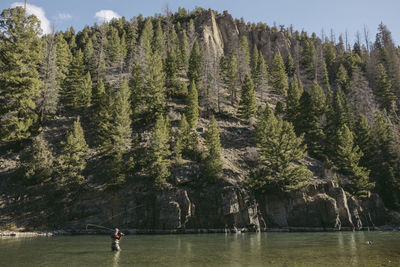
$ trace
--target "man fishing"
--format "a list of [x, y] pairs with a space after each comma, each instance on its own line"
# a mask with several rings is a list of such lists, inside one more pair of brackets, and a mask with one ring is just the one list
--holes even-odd
[[118, 228], [115, 228], [115, 230], [113, 234], [111, 236], [112, 242], [111, 247], [112, 251], [119, 251], [121, 250], [119, 244], [119, 242], [124, 234], [121, 232], [120, 232]]

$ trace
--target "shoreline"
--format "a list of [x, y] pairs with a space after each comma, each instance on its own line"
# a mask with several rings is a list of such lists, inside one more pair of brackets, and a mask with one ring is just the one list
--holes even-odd
[[[180, 234], [202, 234], [219, 233], [234, 234], [256, 232], [254, 231], [250, 231], [246, 228], [241, 229], [173, 229], [169, 230], [153, 229], [121, 229], [122, 232], [127, 235], [157, 235]], [[106, 235], [110, 234], [110, 230], [59, 230], [37, 231], [8, 231], [0, 231], [0, 238], [5, 237], [25, 238], [36, 237], [72, 236], [75, 235]], [[296, 233], [302, 232], [306, 233], [321, 232], [342, 232], [355, 231], [400, 231], [400, 226], [394, 226], [384, 225], [386, 226], [374, 227], [369, 228], [367, 227], [357, 230], [350, 227], [343, 227], [340, 230], [332, 228], [310, 227], [297, 227], [275, 228], [269, 228], [258, 232], [288, 233]]]

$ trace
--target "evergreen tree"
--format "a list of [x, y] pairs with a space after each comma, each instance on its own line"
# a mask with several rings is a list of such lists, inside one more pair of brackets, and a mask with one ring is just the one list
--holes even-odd
[[313, 85], [309, 93], [304, 91], [300, 99], [301, 118], [296, 124], [296, 129], [301, 133], [305, 133], [305, 140], [308, 146], [308, 150], [312, 156], [320, 158], [323, 156], [323, 150], [324, 146], [323, 143], [325, 138], [323, 130], [323, 117], [325, 113], [326, 109], [326, 97], [321, 87], [314, 81]]
[[275, 54], [273, 61], [271, 69], [271, 78], [272, 86], [274, 91], [279, 94], [286, 95], [288, 87], [288, 78], [285, 70], [285, 66], [283, 60], [279, 51]]
[[164, 59], [166, 58], [166, 51], [167, 53], [166, 46], [165, 37], [161, 26], [161, 22], [162, 21], [158, 20], [156, 26], [155, 25], [153, 44], [153, 51], [157, 51], [163, 60]]
[[190, 83], [195, 82], [196, 86], [196, 88], [200, 89], [201, 87], [201, 79], [200, 79], [202, 71], [202, 54], [201, 56], [199, 45], [197, 41], [195, 41], [193, 45], [190, 57], [189, 62], [188, 76]]
[[297, 123], [297, 120], [300, 119], [300, 101], [301, 93], [298, 87], [298, 82], [297, 77], [293, 77], [295, 78], [290, 82], [288, 91], [287, 102], [286, 107], [287, 105], [287, 120], [293, 123]]
[[96, 73], [95, 74], [96, 66], [96, 57], [93, 44], [92, 38], [89, 38], [85, 44], [83, 51], [84, 57], [84, 63], [86, 67], [86, 71], [90, 72], [93, 77]]
[[374, 188], [374, 183], [369, 182], [369, 175], [370, 171], [364, 167], [359, 166], [359, 162], [362, 156], [363, 155], [358, 146], [354, 144], [354, 138], [352, 133], [345, 123], [339, 130], [337, 134], [337, 140], [336, 157], [335, 162], [338, 167], [340, 172], [349, 177], [352, 183], [349, 187], [350, 191], [358, 196], [363, 197], [367, 196], [368, 191]]
[[292, 164], [301, 160], [305, 157], [306, 146], [302, 145], [303, 140], [303, 136], [297, 137], [292, 124], [280, 119], [276, 119], [271, 110], [267, 107], [259, 116], [256, 127], [256, 141], [259, 152], [262, 168], [259, 174], [255, 177], [248, 180], [250, 186], [256, 191], [264, 191], [270, 189], [276, 189], [286, 191], [291, 191], [299, 189], [307, 185], [311, 176], [311, 172], [303, 165]]
[[296, 69], [294, 61], [290, 53], [288, 53], [288, 54], [285, 65], [286, 72], [288, 76], [288, 77], [292, 79], [294, 77]]
[[92, 89], [93, 85], [91, 77], [90, 72], [87, 72], [85, 76], [83, 81], [82, 88], [80, 91], [80, 93], [79, 106], [84, 107], [89, 107], [91, 103], [92, 93]]
[[371, 130], [366, 117], [363, 115], [359, 115], [354, 127], [354, 143], [359, 146], [361, 151], [363, 155], [360, 159], [359, 164], [360, 162], [360, 166], [367, 167], [371, 166], [374, 152], [373, 151], [373, 145], [372, 141]]
[[113, 149], [116, 153], [125, 154], [129, 149], [132, 141], [131, 140], [132, 131], [131, 126], [131, 121], [130, 117], [131, 115], [130, 96], [130, 92], [127, 80], [123, 79], [120, 85], [120, 87], [115, 96], [115, 102], [113, 126], [112, 129]]
[[206, 147], [207, 151], [204, 163], [204, 174], [206, 178], [209, 182], [215, 182], [222, 177], [222, 172], [223, 168], [221, 158], [221, 152], [220, 135], [217, 123], [213, 115], [209, 123], [208, 127], [208, 131], [206, 135], [205, 142]]
[[260, 71], [259, 66], [259, 52], [256, 45], [254, 45], [253, 49], [250, 63], [251, 71], [251, 77], [254, 82], [256, 87], [258, 86], [257, 81], [258, 83], [260, 73], [258, 72]]
[[149, 153], [149, 171], [150, 177], [154, 178], [154, 185], [159, 188], [163, 188], [166, 184], [166, 180], [170, 175], [169, 167], [171, 163], [169, 158], [171, 153], [169, 143], [169, 136], [166, 122], [163, 116], [160, 115], [157, 119], [152, 131], [151, 141]]
[[68, 68], [72, 60], [72, 55], [67, 43], [62, 34], [57, 34], [56, 37], [56, 57], [58, 73], [58, 82], [59, 86], [61, 86], [63, 81], [67, 75], [69, 70]]
[[96, 100], [93, 106], [95, 116], [96, 128], [96, 143], [99, 147], [102, 153], [107, 154], [111, 151], [112, 147], [112, 130], [113, 114], [115, 97], [114, 95], [114, 91], [111, 85], [108, 82], [105, 87], [101, 79], [97, 85], [96, 89], [95, 100]]
[[166, 85], [168, 89], [168, 94], [171, 95], [177, 95], [178, 91], [180, 85], [178, 77], [178, 60], [174, 49], [168, 52], [168, 53], [165, 66], [166, 80]]
[[88, 86], [87, 75], [85, 78], [85, 68], [83, 60], [83, 54], [80, 49], [76, 53], [70, 65], [68, 74], [64, 81], [63, 85], [62, 96], [62, 100], [65, 106], [76, 110], [83, 107], [87, 106], [88, 102], [87, 102], [89, 94], [85, 85]]
[[144, 85], [145, 90], [143, 90], [145, 93], [145, 101], [149, 117], [148, 119], [154, 119], [158, 116], [164, 113], [165, 107], [165, 86], [164, 88], [165, 80], [165, 74], [163, 70], [163, 66], [161, 57], [156, 50], [151, 57], [147, 71], [144, 75], [145, 87]]
[[269, 74], [268, 68], [268, 64], [266, 64], [264, 57], [260, 50], [258, 60], [259, 60], [258, 65], [258, 79], [256, 87], [256, 91], [260, 92], [261, 100], [261, 102], [264, 102], [264, 92], [267, 88], [268, 90], [268, 83], [269, 77], [268, 72]]
[[384, 116], [381, 112], [377, 111], [374, 117], [374, 121], [371, 134], [372, 134], [374, 156], [372, 165], [371, 166], [371, 175], [376, 184], [376, 190], [383, 199], [386, 206], [390, 208], [397, 208], [399, 205], [399, 200], [400, 189], [399, 184], [400, 178], [398, 174], [399, 170], [398, 163], [400, 159], [398, 153], [399, 149], [398, 145], [396, 145], [394, 137], [393, 127]]
[[138, 32], [138, 22], [136, 18], [135, 18], [127, 25], [126, 34], [126, 44], [127, 55], [125, 65], [126, 63], [128, 73], [132, 72], [135, 60], [136, 48]]
[[240, 115], [243, 119], [248, 120], [255, 115], [256, 111], [257, 111], [256, 100], [254, 90], [254, 85], [252, 80], [249, 74], [247, 74], [244, 80], [242, 88], [242, 94], [240, 103], [239, 107], [239, 111], [238, 109]]
[[62, 150], [63, 153], [62, 158], [61, 173], [62, 177], [62, 183], [66, 184], [75, 183], [81, 184], [84, 182], [84, 178], [82, 172], [86, 167], [86, 162], [88, 146], [86, 142], [84, 137], [84, 133], [80, 121], [79, 116], [74, 123], [72, 129], [68, 132], [66, 141], [62, 143], [63, 147]]
[[343, 90], [343, 92], [348, 93], [350, 88], [350, 82], [347, 71], [344, 67], [343, 65], [340, 65], [338, 70], [336, 78], [336, 82], [337, 86]]
[[109, 174], [110, 185], [118, 185], [125, 182], [127, 170], [129, 170], [129, 162], [125, 163], [123, 160], [123, 156], [127, 153], [131, 146], [132, 141], [131, 138], [132, 132], [130, 115], [131, 117], [130, 92], [127, 80], [123, 79], [121, 82], [119, 90], [116, 92], [113, 113], [113, 119], [111, 123], [112, 125], [109, 130], [112, 143], [110, 147], [111, 163], [108, 174]]
[[109, 28], [108, 46], [107, 49], [107, 56], [109, 63], [110, 66], [114, 66], [120, 62], [121, 58], [121, 50], [122, 50], [120, 37], [117, 29], [111, 26]]
[[194, 128], [197, 126], [197, 122], [199, 117], [198, 95], [195, 82], [193, 80], [192, 82], [189, 91], [187, 99], [187, 103], [186, 114], [187, 120], [189, 124], [190, 128]]
[[301, 55], [301, 59], [300, 64], [301, 62], [301, 67], [306, 71], [306, 75], [309, 80], [313, 80], [316, 79], [315, 71], [316, 67], [316, 52], [314, 44], [312, 39], [309, 39], [305, 40], [303, 49]]
[[251, 72], [250, 65], [250, 55], [248, 41], [246, 36], [242, 36], [240, 40], [238, 58], [238, 66], [239, 78], [240, 82], [244, 83], [245, 76]]
[[22, 161], [21, 159], [25, 177], [29, 182], [34, 183], [47, 182], [52, 176], [54, 168], [55, 157], [49, 148], [49, 144], [48, 143], [42, 134], [41, 134], [33, 138], [32, 143], [27, 152], [23, 154]]
[[233, 56], [228, 60], [226, 60], [225, 57], [221, 57], [220, 62], [220, 72], [221, 70], [220, 76], [224, 85], [228, 90], [230, 95], [230, 101], [233, 106], [236, 102], [237, 96], [237, 89], [239, 81], [238, 71], [237, 64], [237, 60], [235, 56]]
[[1, 101], [0, 112], [0, 140], [4, 141], [13, 140], [21, 140], [29, 136], [31, 127], [35, 125], [37, 118], [35, 111], [36, 106], [35, 100], [40, 94], [41, 83], [39, 79], [38, 67], [42, 59], [42, 46], [41, 39], [38, 37], [41, 33], [39, 20], [34, 15], [26, 16], [25, 9], [20, 7], [9, 9], [4, 9], [0, 15], [0, 51], [0, 97]]
[[395, 96], [391, 90], [391, 85], [390, 81], [387, 80], [387, 77], [386, 72], [382, 64], [378, 64], [378, 71], [376, 80], [377, 94], [377, 99], [382, 109], [384, 109], [388, 112], [390, 113], [393, 109], [393, 105], [395, 98]]

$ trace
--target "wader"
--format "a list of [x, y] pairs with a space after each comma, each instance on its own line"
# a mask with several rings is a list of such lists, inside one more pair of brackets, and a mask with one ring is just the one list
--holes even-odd
[[114, 251], [119, 251], [121, 250], [119, 245], [119, 241], [118, 239], [114, 239], [112, 242], [111, 246], [111, 250]]

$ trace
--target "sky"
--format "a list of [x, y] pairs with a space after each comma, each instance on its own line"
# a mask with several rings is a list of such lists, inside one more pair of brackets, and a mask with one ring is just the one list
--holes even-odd
[[[55, 21], [55, 30], [64, 30], [72, 26], [78, 31], [86, 25], [92, 25], [96, 22], [102, 22], [117, 17], [124, 16], [128, 19], [139, 14], [145, 16], [152, 16], [157, 13], [162, 13], [167, 3], [172, 11], [176, 11], [180, 6], [192, 11], [196, 7], [210, 8], [221, 12], [226, 10], [236, 18], [243, 18], [247, 22], [262, 22], [271, 25], [293, 25], [296, 30], [304, 30], [310, 33], [315, 32], [320, 37], [323, 28], [326, 34], [330, 36], [330, 29], [334, 30], [336, 37], [347, 31], [350, 40], [354, 40], [357, 31], [363, 32], [364, 24], [369, 31], [370, 39], [374, 42], [377, 27], [382, 22], [388, 26], [396, 43], [400, 42], [400, 27], [399, 22], [400, 0], [394, 0], [270, 0], [135, 0], [28, 0], [28, 11], [37, 15], [42, 22], [42, 28], [45, 34], [51, 31], [51, 24]], [[0, 0], [0, 10], [18, 5], [23, 5], [23, 0]]]

